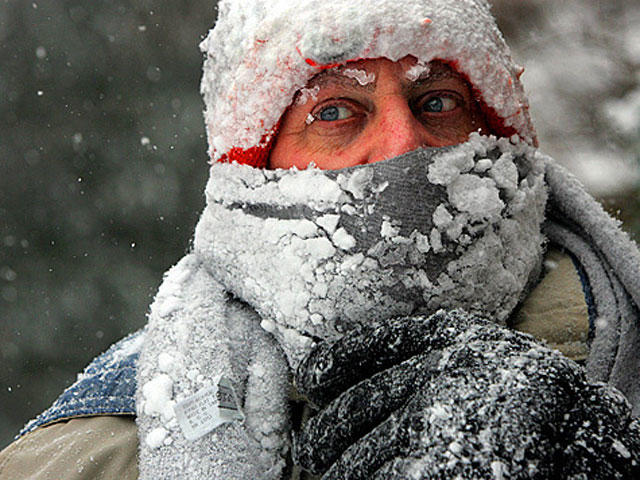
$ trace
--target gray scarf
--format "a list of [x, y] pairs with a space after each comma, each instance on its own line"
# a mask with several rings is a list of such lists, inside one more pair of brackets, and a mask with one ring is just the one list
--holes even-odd
[[209, 270], [231, 293], [253, 307], [262, 317], [262, 326], [276, 336], [294, 368], [316, 339], [330, 339], [363, 323], [417, 313], [430, 313], [442, 308], [462, 308], [503, 323], [539, 276], [543, 240], [541, 229], [546, 198], [542, 156], [523, 143], [474, 135], [469, 141], [457, 147], [421, 149], [387, 161], [332, 171], [314, 169], [265, 171], [233, 164], [214, 164], [207, 190], [207, 207], [196, 230], [194, 248]]
[[[459, 307], [503, 324], [539, 276], [545, 237], [567, 249], [579, 263], [592, 306], [594, 334], [587, 368], [592, 378], [609, 382], [623, 391], [638, 413], [640, 395], [638, 385], [638, 317], [640, 256], [635, 245], [565, 171], [527, 145], [473, 135], [469, 142], [451, 148], [421, 150], [384, 162], [334, 171], [269, 171], [233, 164], [213, 164], [207, 191], [207, 206], [195, 231], [194, 250], [167, 274], [151, 308], [149, 325], [139, 364], [138, 416], [141, 478], [281, 478], [287, 454], [289, 419], [287, 407], [290, 382], [288, 374], [318, 339], [329, 339], [369, 321]], [[220, 374], [230, 381], [240, 396], [246, 421], [224, 424], [194, 442], [185, 440], [172, 407], [218, 379]]]
[[544, 231], [550, 240], [570, 252], [581, 268], [585, 291], [589, 300], [592, 337], [587, 365], [587, 372], [593, 380], [610, 383], [623, 392], [632, 405], [634, 415], [640, 414], [640, 339], [639, 335], [640, 275], [640, 254], [636, 245], [620, 227], [583, 188], [574, 176], [549, 159], [546, 166], [546, 181], [549, 187], [550, 197]]

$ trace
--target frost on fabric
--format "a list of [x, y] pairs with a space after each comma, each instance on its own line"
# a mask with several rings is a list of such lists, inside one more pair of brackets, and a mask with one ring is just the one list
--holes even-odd
[[123, 341], [119, 343], [120, 348], [114, 352], [112, 360], [113, 363], [116, 363], [127, 357], [139, 352], [141, 348], [142, 344], [144, 340], [144, 335], [137, 335]]
[[505, 153], [493, 164], [490, 170], [490, 176], [495, 182], [497, 186], [506, 191], [506, 193], [511, 194], [517, 189], [518, 183], [518, 171], [512, 157], [509, 153]]
[[416, 64], [407, 69], [405, 76], [409, 81], [414, 82], [418, 80], [427, 76], [430, 70], [429, 65], [419, 60]]
[[[419, 78], [427, 73], [425, 68], [432, 59], [451, 60], [481, 94], [486, 104], [518, 131], [526, 142], [533, 143], [534, 131], [530, 123], [525, 96], [518, 77], [519, 69], [511, 59], [510, 52], [496, 26], [487, 3], [479, 0], [433, 0], [429, 2], [418, 0], [405, 1], [373, 0], [364, 8], [347, 0], [333, 1], [319, 9], [313, 0], [290, 1], [286, 0], [241, 2], [222, 0], [218, 6], [220, 12], [217, 23], [200, 46], [206, 57], [201, 85], [206, 107], [205, 116], [211, 156], [215, 161], [235, 147], [245, 149], [258, 145], [265, 134], [269, 134], [298, 91], [327, 64], [340, 66], [362, 84], [371, 82], [372, 78], [349, 66], [348, 60], [384, 57], [395, 61], [411, 54], [421, 61], [405, 74], [412, 78]], [[303, 102], [311, 97], [303, 90], [298, 99]]]
[[[268, 335], [259, 328], [255, 313], [245, 305], [232, 300], [206, 269], [197, 255], [189, 254], [167, 273], [151, 308], [145, 343], [138, 362], [137, 420], [140, 442], [140, 479], [160, 478], [264, 478], [270, 480], [280, 478], [288, 448], [288, 380], [285, 360]], [[177, 418], [176, 407], [189, 404], [200, 393], [210, 401], [206, 388], [217, 384], [221, 402], [228, 400], [227, 392], [235, 392], [245, 405], [234, 404], [242, 410], [225, 417], [223, 423], [199, 423], [206, 433], [201, 437], [187, 437], [183, 424], [184, 417]], [[305, 232], [305, 225], [298, 225], [299, 232]], [[164, 308], [168, 300], [173, 308]], [[222, 376], [226, 382], [222, 391]]]
[[172, 401], [172, 395], [173, 381], [167, 374], [160, 374], [142, 386], [142, 395], [144, 399], [144, 413], [153, 416], [161, 416], [166, 421], [174, 417], [173, 407], [175, 402]]
[[302, 105], [306, 104], [310, 100], [315, 101], [320, 90], [320, 87], [317, 85], [311, 88], [302, 88], [296, 101], [296, 105]]
[[147, 434], [145, 440], [148, 446], [153, 449], [158, 448], [163, 445], [166, 439], [168, 434], [167, 430], [162, 427], [158, 427]]
[[325, 215], [318, 218], [316, 222], [319, 227], [327, 231], [328, 234], [332, 235], [336, 231], [337, 227], [340, 217], [340, 215], [334, 215]]
[[207, 190], [207, 207], [196, 230], [195, 251], [234, 295], [245, 300], [261, 315], [261, 326], [279, 340], [293, 367], [313, 345], [313, 338], [331, 339], [368, 320], [374, 310], [378, 319], [445, 308], [463, 307], [503, 322], [540, 271], [543, 239], [540, 230], [546, 198], [541, 162], [534, 149], [515, 139], [498, 139], [473, 134], [469, 141], [454, 148], [427, 149], [375, 164], [330, 171], [316, 169], [263, 171], [240, 165], [214, 164]]
[[363, 169], [358, 171], [357, 171], [348, 176], [338, 176], [338, 182], [344, 191], [350, 193], [355, 199], [359, 200], [363, 199], [367, 188], [373, 177], [372, 170]]
[[162, 372], [168, 373], [172, 368], [174, 364], [174, 358], [169, 354], [165, 352], [164, 352], [159, 355], [158, 360], [159, 367]]
[[475, 175], [469, 175], [465, 174], [457, 177], [454, 181], [449, 184], [448, 189], [449, 198], [453, 207], [462, 212], [466, 212], [470, 214], [472, 219], [494, 218], [501, 214], [504, 204], [500, 198], [498, 189], [496, 183], [489, 178], [482, 178]]
[[631, 458], [631, 454], [629, 450], [620, 440], [616, 439], [613, 443], [613, 447], [623, 458], [627, 459]]
[[349, 250], [356, 245], [356, 240], [343, 228], [341, 228], [336, 231], [332, 237], [332, 242], [337, 246], [343, 250]]
[[209, 201], [222, 202], [227, 204], [236, 203], [258, 204], [265, 203], [276, 203], [284, 207], [306, 204], [313, 208], [322, 209], [327, 206], [329, 212], [344, 193], [335, 180], [328, 178], [317, 169], [308, 169], [299, 171], [295, 181], [285, 171], [245, 169], [245, 168], [218, 171], [215, 165], [212, 171], [216, 169], [215, 189], [211, 181], [207, 186], [206, 194]]
[[437, 207], [432, 216], [433, 222], [436, 228], [445, 228], [451, 224], [453, 220], [453, 216], [449, 213], [445, 204], [441, 204], [437, 206]]
[[165, 280], [160, 287], [156, 297], [156, 309], [161, 316], [166, 316], [178, 309], [182, 302], [182, 298], [184, 292], [182, 287], [187, 280], [192, 271], [192, 262], [181, 262], [165, 274]]
[[[296, 376], [299, 391], [316, 404], [322, 405], [321, 412], [307, 422], [297, 437], [296, 459], [304, 468], [328, 478], [477, 479], [542, 478], [583, 479], [638, 478], [638, 420], [632, 420], [630, 406], [618, 391], [603, 383], [590, 383], [581, 367], [556, 351], [540, 346], [532, 337], [455, 310], [442, 310], [431, 316], [416, 316], [363, 327], [349, 336], [347, 341], [320, 348], [304, 361]], [[343, 415], [355, 405], [359, 415]], [[375, 383], [373, 396], [370, 383]]]
[[[335, 339], [348, 329], [376, 320], [458, 306], [503, 322], [536, 274], [541, 258], [541, 226], [546, 198], [541, 160], [531, 148], [519, 142], [473, 135], [467, 143], [454, 148], [420, 150], [383, 162], [333, 171], [314, 169], [265, 171], [235, 164], [215, 164], [207, 188], [207, 206], [196, 228], [193, 251], [167, 273], [151, 308], [148, 337], [140, 357], [137, 406], [141, 446], [141, 478], [162, 478], [169, 457], [189, 462], [180, 468], [196, 478], [259, 478], [255, 471], [281, 471], [287, 447], [287, 409], [289, 382], [285, 360], [274, 353], [284, 351], [293, 369], [318, 338]], [[228, 376], [244, 403], [245, 421], [222, 425], [192, 443], [184, 436], [172, 407], [204, 389], [216, 374]], [[457, 182], [467, 182], [487, 198], [503, 201], [501, 209], [474, 211], [460, 196]], [[510, 162], [515, 165], [518, 176], [514, 186]], [[476, 169], [475, 165], [491, 160], [491, 167]]]
[[400, 228], [398, 226], [394, 226], [389, 218], [385, 218], [382, 223], [380, 231], [381, 238], [391, 239], [396, 238], [400, 232]]
[[364, 70], [358, 69], [352, 69], [346, 68], [340, 71], [343, 75], [349, 78], [355, 79], [360, 85], [365, 86], [376, 81], [376, 77], [374, 73], [368, 73]]

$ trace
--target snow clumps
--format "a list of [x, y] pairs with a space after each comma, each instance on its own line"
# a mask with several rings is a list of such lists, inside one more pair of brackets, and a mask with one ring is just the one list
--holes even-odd
[[314, 343], [312, 338], [335, 339], [346, 330], [370, 321], [369, 312], [375, 311], [377, 319], [457, 307], [490, 315], [498, 322], [503, 322], [540, 272], [543, 238], [540, 232], [546, 198], [541, 160], [534, 149], [518, 139], [499, 139], [473, 134], [468, 142], [455, 147], [419, 150], [382, 162], [337, 170], [260, 170], [236, 164], [214, 164], [207, 188], [207, 207], [197, 227], [194, 243], [195, 252], [232, 294], [243, 299], [260, 314], [262, 327], [277, 337], [294, 368]]
[[376, 77], [374, 73], [367, 73], [366, 71], [359, 69], [352, 69], [346, 68], [341, 70], [342, 74], [347, 77], [355, 79], [361, 86], [365, 86], [376, 81]]

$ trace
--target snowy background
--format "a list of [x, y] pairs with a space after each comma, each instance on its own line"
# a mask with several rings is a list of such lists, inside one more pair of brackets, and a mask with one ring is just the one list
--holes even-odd
[[[24, 422], [48, 406], [89, 360], [115, 340], [145, 324], [145, 312], [164, 271], [187, 251], [194, 224], [204, 204], [202, 193], [207, 172], [202, 106], [198, 89], [201, 59], [197, 46], [215, 19], [215, 1], [162, 2], [158, 0], [54, 1], [0, 0], [0, 447], [6, 445]], [[524, 78], [543, 148], [569, 166], [613, 212], [618, 212], [634, 235], [640, 233], [638, 182], [640, 147], [640, 11], [635, 0], [592, 1], [588, 0], [539, 0], [517, 1], [495, 0], [495, 11], [519, 62], [527, 66]]]

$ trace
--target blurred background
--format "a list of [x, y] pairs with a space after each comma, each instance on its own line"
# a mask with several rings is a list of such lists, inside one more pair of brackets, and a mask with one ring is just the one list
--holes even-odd
[[[215, 0], [166, 1], [152, 0], [58, 0], [54, 1], [0, 0], [0, 448], [8, 444], [24, 423], [48, 406], [93, 357], [124, 335], [144, 326], [146, 311], [165, 270], [185, 253], [204, 201], [202, 193], [208, 170], [199, 83], [202, 58], [197, 45], [216, 20]], [[640, 11], [635, 0], [494, 1], [494, 11], [519, 63], [526, 66], [524, 78], [543, 149], [568, 166], [609, 209], [625, 221], [625, 226], [637, 239], [640, 232]]]

